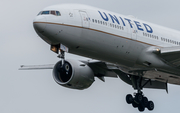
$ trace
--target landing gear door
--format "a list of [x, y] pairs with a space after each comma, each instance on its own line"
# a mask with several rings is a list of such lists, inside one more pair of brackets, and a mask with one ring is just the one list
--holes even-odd
[[84, 11], [79, 11], [81, 18], [82, 23], [82, 27], [87, 28], [89, 28], [89, 18], [86, 12]]

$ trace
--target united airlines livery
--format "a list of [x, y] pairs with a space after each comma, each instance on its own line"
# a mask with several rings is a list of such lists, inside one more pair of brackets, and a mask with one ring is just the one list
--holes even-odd
[[[105, 77], [112, 77], [119, 78], [126, 83], [132, 86], [137, 91], [134, 95], [128, 94], [126, 97], [126, 102], [136, 108], [140, 111], [144, 111], [145, 109], [152, 110], [154, 109], [154, 103], [147, 98], [142, 92], [143, 88], [163, 89], [168, 92], [167, 83], [180, 85], [180, 32], [172, 29], [167, 28], [148, 22], [140, 20], [131, 16], [125, 16], [120, 14], [97, 8], [85, 5], [77, 4], [61, 4], [59, 5], [49, 6], [38, 13], [33, 22], [34, 29], [41, 39], [42, 39], [50, 45], [50, 50], [58, 54], [58, 57], [62, 59], [54, 65], [50, 65], [28, 66], [22, 65], [20, 69], [22, 70], [37, 69], [53, 69], [53, 77], [56, 83], [62, 86], [69, 88], [81, 90], [90, 87], [94, 80], [94, 76], [105, 82]], [[65, 54], [66, 52], [94, 59], [95, 60], [81, 61], [70, 59], [65, 59]]]

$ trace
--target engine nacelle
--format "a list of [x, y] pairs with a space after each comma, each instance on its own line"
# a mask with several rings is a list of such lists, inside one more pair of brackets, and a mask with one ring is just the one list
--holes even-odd
[[94, 81], [94, 74], [91, 68], [87, 65], [79, 61], [75, 60], [67, 60], [63, 62], [65, 63], [64, 64], [62, 67], [62, 61], [57, 62], [54, 67], [53, 72], [53, 77], [56, 82], [57, 83], [62, 86], [74, 89], [81, 89], [79, 90], [85, 89], [91, 86], [91, 85]]

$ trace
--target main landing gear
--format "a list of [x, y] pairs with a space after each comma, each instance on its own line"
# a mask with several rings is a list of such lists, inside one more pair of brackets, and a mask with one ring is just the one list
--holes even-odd
[[129, 104], [133, 104], [131, 105], [135, 108], [139, 108], [137, 109], [141, 112], [143, 112], [145, 109], [146, 108], [151, 111], [154, 109], [154, 105], [153, 101], [148, 101], [148, 98], [144, 96], [142, 91], [140, 90], [144, 87], [141, 85], [142, 77], [133, 77], [135, 76], [131, 77], [132, 83], [134, 84], [132, 84], [135, 90], [136, 89], [138, 90], [137, 93], [134, 93], [134, 97], [130, 94], [129, 93], [126, 97], [126, 102]]
[[135, 108], [138, 108], [139, 112], [140, 110], [141, 112], [145, 110], [145, 108], [146, 108], [151, 111], [152, 110], [154, 109], [154, 103], [152, 101], [148, 101], [148, 98], [143, 95], [142, 92], [140, 93], [136, 93], [135, 92], [134, 97], [130, 94], [129, 93], [126, 97], [126, 102], [129, 104], [133, 104], [131, 105]]
[[69, 63], [65, 61], [65, 51], [62, 49], [60, 49], [60, 53], [57, 57], [61, 59], [61, 62], [58, 66], [58, 70], [60, 74], [65, 75], [66, 75], [66, 78], [65, 76], [63, 80], [65, 81], [68, 81], [71, 76], [72, 71], [71, 67]]

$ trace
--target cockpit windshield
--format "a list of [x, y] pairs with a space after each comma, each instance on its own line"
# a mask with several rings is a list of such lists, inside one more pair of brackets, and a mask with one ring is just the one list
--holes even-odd
[[37, 15], [50, 15], [61, 16], [60, 12], [59, 11], [51, 10], [49, 11], [42, 11]]
[[49, 11], [44, 11], [40, 14], [42, 15], [45, 14], [43, 15], [49, 14]]

